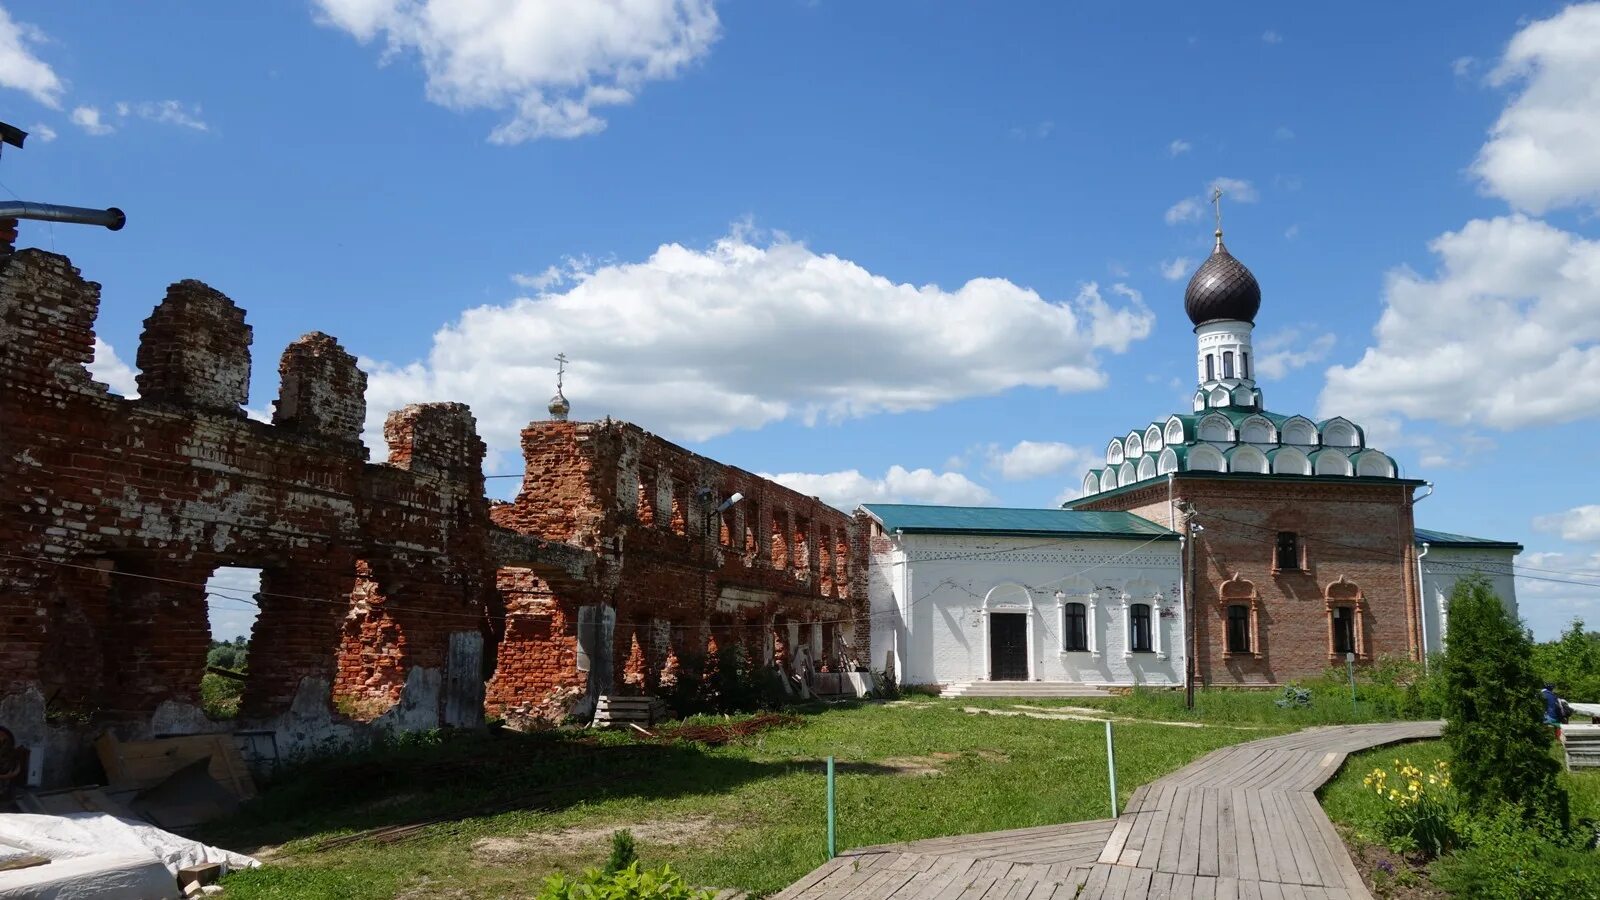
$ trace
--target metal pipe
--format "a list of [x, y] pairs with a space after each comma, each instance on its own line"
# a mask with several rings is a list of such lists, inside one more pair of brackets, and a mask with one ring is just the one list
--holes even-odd
[[94, 225], [99, 225], [113, 231], [121, 230], [126, 223], [126, 214], [118, 208], [94, 209], [24, 201], [0, 201], [0, 218], [12, 218]]

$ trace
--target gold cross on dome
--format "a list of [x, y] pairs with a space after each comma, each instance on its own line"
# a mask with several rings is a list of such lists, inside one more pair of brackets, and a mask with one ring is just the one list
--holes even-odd
[[554, 359], [558, 362], [558, 392], [562, 391], [563, 385], [565, 367], [568, 361], [568, 359], [563, 352], [558, 354]]

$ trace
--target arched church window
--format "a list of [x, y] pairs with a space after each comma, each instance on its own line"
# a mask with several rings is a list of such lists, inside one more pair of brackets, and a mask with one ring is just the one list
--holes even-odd
[[1241, 603], [1227, 606], [1227, 652], [1232, 653], [1252, 653], [1250, 621], [1250, 607]]
[[1129, 608], [1130, 620], [1130, 642], [1131, 650], [1135, 652], [1150, 652], [1152, 648], [1151, 633], [1151, 609], [1148, 604], [1136, 603]]
[[1247, 379], [1251, 377], [1250, 373], [1249, 354], [1247, 351], [1241, 351], [1240, 355], [1241, 377]]
[[1069, 602], [1063, 606], [1063, 650], [1069, 652], [1085, 652], [1089, 651], [1086, 606], [1080, 602]]
[[1234, 355], [1232, 351], [1224, 351], [1223, 356], [1223, 372], [1224, 378], [1234, 378]]
[[1209, 381], [1215, 380], [1215, 360], [1214, 355], [1207, 353], [1205, 357], [1206, 380]]
[[1332, 610], [1333, 649], [1336, 654], [1352, 653], [1356, 651], [1354, 621], [1355, 623], [1354, 608], [1349, 606], [1335, 606]]

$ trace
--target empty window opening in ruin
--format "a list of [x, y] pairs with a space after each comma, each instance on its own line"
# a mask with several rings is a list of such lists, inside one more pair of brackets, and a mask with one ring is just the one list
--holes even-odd
[[342, 622], [332, 694], [333, 707], [341, 714], [359, 721], [371, 721], [389, 710], [400, 698], [408, 672], [408, 645], [402, 624], [388, 605], [390, 596], [374, 568], [367, 560], [357, 560], [347, 614]]
[[789, 556], [785, 525], [787, 514], [780, 511], [775, 511], [771, 521], [771, 564], [773, 568], [780, 570], [788, 567]]
[[210, 640], [200, 681], [200, 706], [209, 718], [231, 719], [236, 717], [248, 678], [253, 631], [259, 612], [259, 598], [263, 571], [258, 568], [223, 566], [215, 569], [205, 584], [205, 599], [210, 629]]
[[657, 492], [656, 475], [654, 469], [641, 466], [638, 478], [638, 488], [636, 506], [636, 514], [639, 522], [646, 526], [653, 525], [656, 520], [655, 510], [657, 499]]
[[794, 519], [792, 564], [796, 570], [809, 570], [811, 565], [810, 550], [810, 538], [811, 524], [809, 519], [797, 515]]
[[670, 530], [679, 535], [685, 535], [687, 531], [687, 499], [684, 493], [686, 489], [686, 483], [683, 479], [676, 477], [664, 477], [670, 497]]
[[742, 540], [745, 566], [751, 566], [760, 554], [760, 533], [761, 519], [759, 502], [754, 500], [747, 500], [744, 505], [744, 534]]

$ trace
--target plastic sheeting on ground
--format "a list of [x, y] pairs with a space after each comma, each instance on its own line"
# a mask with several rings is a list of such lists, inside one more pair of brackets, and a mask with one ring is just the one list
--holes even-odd
[[11, 848], [52, 860], [49, 864], [0, 873], [0, 900], [49, 897], [59, 900], [82, 897], [166, 898], [180, 896], [175, 877], [181, 867], [220, 862], [226, 871], [260, 865], [254, 858], [198, 843], [137, 820], [125, 819], [102, 813], [81, 813], [60, 816], [25, 814], [0, 815], [0, 847]]

